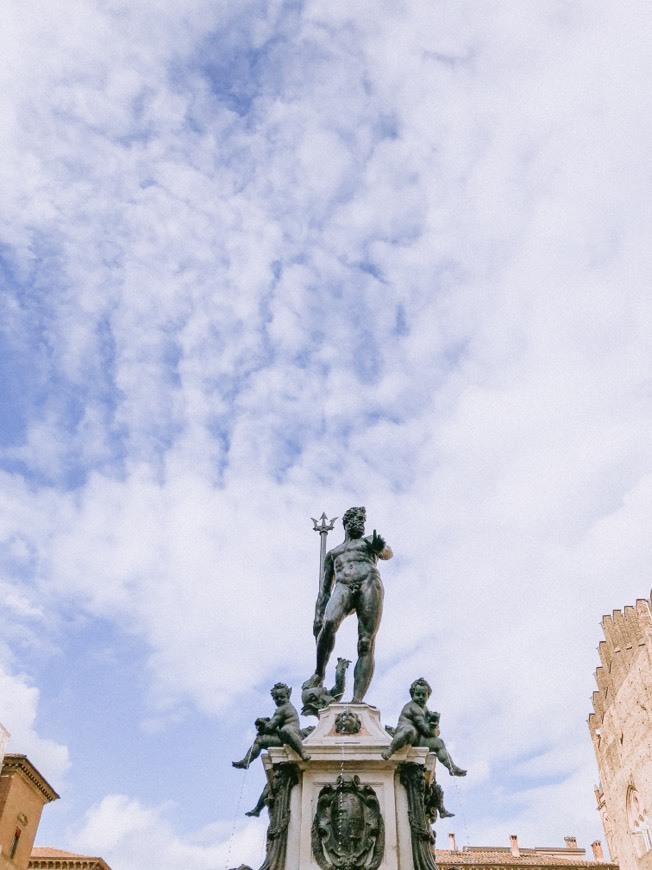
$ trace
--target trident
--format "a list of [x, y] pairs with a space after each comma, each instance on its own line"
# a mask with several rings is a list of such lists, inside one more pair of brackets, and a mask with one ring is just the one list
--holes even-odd
[[320, 533], [320, 557], [319, 580], [319, 588], [321, 589], [322, 578], [326, 552], [326, 540], [329, 531], [333, 530], [334, 524], [338, 517], [332, 518], [329, 522], [325, 513], [321, 513], [320, 522], [312, 518], [314, 530]]

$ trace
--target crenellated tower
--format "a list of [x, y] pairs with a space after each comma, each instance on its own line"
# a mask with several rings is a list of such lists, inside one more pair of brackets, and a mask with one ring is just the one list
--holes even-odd
[[612, 859], [624, 870], [652, 870], [652, 616], [651, 599], [640, 599], [635, 603], [602, 618], [604, 637], [598, 648], [600, 664], [595, 673], [597, 689], [593, 694], [593, 710], [588, 721], [600, 775], [600, 783], [596, 790], [596, 797]]

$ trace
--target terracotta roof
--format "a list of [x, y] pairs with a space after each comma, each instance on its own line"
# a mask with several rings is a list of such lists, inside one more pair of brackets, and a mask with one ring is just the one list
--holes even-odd
[[101, 857], [94, 857], [73, 853], [63, 850], [45, 846], [33, 848], [28, 867], [32, 870], [112, 870]]
[[567, 856], [560, 854], [561, 850], [556, 850], [550, 854], [544, 854], [536, 850], [520, 849], [521, 853], [519, 857], [514, 856], [509, 848], [482, 849], [475, 847], [471, 850], [463, 849], [459, 851], [435, 849], [436, 862], [444, 866], [470, 866], [487, 865], [505, 867], [527, 866], [538, 867], [568, 866], [598, 870], [612, 870], [618, 865], [606, 861], [598, 862], [590, 860], [571, 854]]

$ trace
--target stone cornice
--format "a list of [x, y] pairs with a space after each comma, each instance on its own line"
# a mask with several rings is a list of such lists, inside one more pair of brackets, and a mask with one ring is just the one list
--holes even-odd
[[15, 772], [20, 772], [27, 781], [45, 798], [45, 802], [51, 802], [58, 799], [59, 795], [55, 791], [25, 755], [7, 753], [4, 757], [2, 768], [2, 775], [10, 775]]
[[70, 858], [53, 857], [49, 858], [31, 858], [29, 864], [29, 870], [110, 870], [109, 866], [100, 858]]

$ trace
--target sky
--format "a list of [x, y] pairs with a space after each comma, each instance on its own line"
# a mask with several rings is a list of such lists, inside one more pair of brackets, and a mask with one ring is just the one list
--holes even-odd
[[[453, 818], [438, 824], [439, 846], [451, 831], [463, 845], [555, 845], [571, 834], [586, 848], [603, 836], [593, 794], [597, 773], [587, 726], [603, 615], [648, 595], [652, 581], [652, 352], [652, 161], [652, 26], [648, 4], [634, 0], [419, 0], [193, 0], [5, 0], [0, 16], [0, 721], [11, 734], [8, 750], [26, 754], [62, 797], [44, 810], [37, 843], [103, 857], [114, 870], [140, 870], [155, 858], [159, 870], [210, 870], [261, 863], [266, 821], [246, 818], [264, 782], [259, 761], [246, 773], [231, 768], [254, 736], [254, 719], [273, 710], [269, 689], [278, 680], [299, 688], [314, 669], [313, 618], [320, 548], [310, 517], [340, 517], [350, 505], [366, 505], [369, 531], [378, 528], [396, 555], [382, 566], [386, 606], [377, 642], [377, 669], [367, 700], [393, 725], [416, 676], [429, 679], [444, 738], [467, 778], [440, 777]], [[355, 620], [346, 621], [335, 654], [355, 658]], [[328, 545], [343, 539], [339, 519]]]

